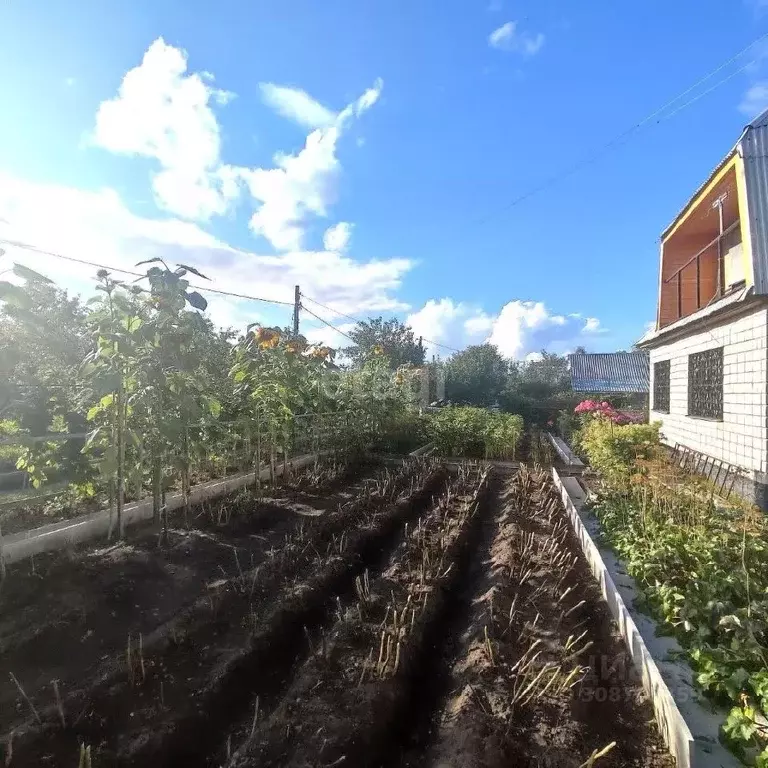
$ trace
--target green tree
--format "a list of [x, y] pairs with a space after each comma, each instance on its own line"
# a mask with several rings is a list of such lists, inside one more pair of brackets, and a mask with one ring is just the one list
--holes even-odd
[[500, 354], [496, 346], [488, 344], [470, 346], [461, 352], [454, 354], [445, 365], [446, 398], [453, 402], [488, 407], [497, 403], [507, 383], [509, 364]]
[[417, 366], [424, 364], [425, 354], [423, 346], [417, 341], [411, 328], [394, 318], [384, 321], [382, 316], [359, 322], [349, 334], [355, 343], [341, 351], [350, 358], [355, 368], [362, 368], [374, 350], [379, 350], [387, 360], [392, 371], [407, 363]]
[[522, 415], [525, 422], [543, 426], [557, 418], [557, 414], [563, 410], [572, 410], [579, 398], [572, 393], [567, 357], [542, 351], [540, 360], [516, 363], [510, 368], [510, 374], [500, 400], [501, 405], [505, 410]]

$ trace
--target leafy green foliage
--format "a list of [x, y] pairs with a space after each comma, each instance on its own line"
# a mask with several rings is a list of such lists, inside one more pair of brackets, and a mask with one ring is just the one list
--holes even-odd
[[[171, 267], [158, 257], [145, 262], [148, 271], [140, 284], [125, 285], [100, 269], [95, 295], [84, 308], [31, 269], [17, 273], [25, 282], [4, 292], [0, 304], [0, 364], [6, 377], [0, 377], [0, 422], [6, 442], [0, 460], [24, 470], [35, 486], [54, 480], [68, 480], [71, 498], [106, 493], [120, 529], [125, 496], [139, 497], [150, 482], [157, 515], [171, 474], [180, 481], [186, 512], [193, 467], [212, 467], [224, 455], [224, 470], [249, 468], [267, 458], [273, 467], [278, 453], [286, 460], [308, 431], [313, 434], [301, 446], [315, 448], [343, 445], [350, 449], [369, 444], [388, 430], [407, 430], [413, 416], [411, 370], [404, 366], [393, 371], [381, 350], [374, 348], [354, 372], [339, 371], [328, 347], [310, 347], [303, 337], [294, 337], [278, 329], [258, 328], [243, 335], [235, 345], [233, 332], [218, 332], [202, 314], [207, 305], [200, 293], [190, 290], [188, 272], [206, 280], [203, 274], [186, 264]], [[31, 437], [55, 432], [73, 439], [31, 441]], [[237, 454], [239, 466], [230, 468], [226, 455]]]
[[507, 383], [509, 368], [509, 362], [502, 357], [495, 346], [488, 344], [470, 346], [461, 352], [454, 354], [445, 365], [445, 378], [446, 396], [451, 402], [482, 407], [492, 406], [497, 404]]
[[434, 443], [438, 454], [446, 456], [499, 459], [512, 459], [523, 432], [523, 419], [516, 415], [492, 412], [485, 409], [470, 407], [447, 407], [428, 415], [427, 434]]
[[685, 485], [674, 492], [664, 485], [637, 476], [636, 483], [602, 498], [594, 508], [608, 539], [627, 564], [629, 573], [637, 580], [652, 611], [677, 635], [693, 664], [698, 685], [710, 696], [731, 708], [723, 729], [724, 740], [749, 764], [762, 767], [768, 764], [768, 590], [768, 528], [762, 513], [721, 507], [701, 501], [694, 488]]
[[394, 370], [404, 365], [423, 365], [425, 357], [424, 347], [418, 343], [411, 328], [394, 318], [385, 321], [380, 317], [358, 323], [349, 334], [353, 341], [353, 345], [342, 350], [345, 355], [350, 358], [354, 368], [362, 368], [375, 350], [385, 357], [391, 369]]
[[658, 450], [660, 443], [660, 423], [616, 425], [606, 418], [589, 416], [585, 418], [583, 426], [577, 433], [577, 443], [587, 456], [592, 467], [599, 472], [607, 482], [617, 484], [625, 483], [636, 470], [638, 461], [652, 458]]

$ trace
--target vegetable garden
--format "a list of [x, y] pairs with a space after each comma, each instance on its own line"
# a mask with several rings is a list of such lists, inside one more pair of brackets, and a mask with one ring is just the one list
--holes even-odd
[[128, 542], [45, 556], [9, 569], [2, 591], [2, 659], [9, 680], [0, 687], [0, 718], [7, 765], [176, 766], [393, 766], [538, 765], [669, 766], [638, 681], [626, 673], [626, 660], [546, 472], [524, 469], [508, 479], [466, 464], [451, 473], [437, 460], [410, 459], [388, 466], [349, 459], [323, 462], [285, 479], [281, 484], [246, 491], [169, 516], [167, 545], [159, 546], [156, 525], [138, 529]]
[[659, 440], [659, 424], [619, 424], [604, 407], [589, 403], [577, 441], [599, 475], [592, 488], [598, 493], [594, 508], [605, 535], [641, 589], [645, 610], [658, 619], [661, 630], [679, 639], [701, 692], [724, 713], [720, 739], [749, 766], [768, 766], [768, 576], [765, 563], [768, 552], [768, 531], [763, 512], [743, 501], [718, 498], [713, 483], [684, 472], [665, 460]]
[[[672, 765], [652, 724], [652, 713], [609, 619], [546, 470], [510, 462], [522, 454], [535, 462], [550, 463], [552, 452], [540, 432], [524, 435], [520, 417], [473, 408], [450, 408], [421, 416], [413, 406], [412, 367], [391, 368], [375, 346], [354, 371], [336, 368], [331, 350], [282, 329], [255, 326], [240, 337], [216, 333], [204, 316], [205, 301], [186, 281], [193, 268], [151, 260], [143, 287], [123, 285], [100, 272], [97, 297], [84, 315], [86, 360], [67, 370], [73, 385], [61, 386], [62, 368], [52, 365], [6, 382], [2, 448], [40, 491], [64, 487], [50, 500], [12, 508], [2, 520], [4, 533], [41, 523], [51, 506], [109, 509], [110, 537], [18, 561], [0, 573], [0, 719], [5, 765], [142, 766], [438, 767], [528, 765], [646, 767]], [[23, 287], [0, 282], [4, 311], [22, 335], [42, 341], [46, 279], [25, 269]], [[192, 485], [235, 473], [254, 479], [239, 491], [193, 504]], [[150, 497], [153, 519], [125, 531], [127, 501]], [[409, 441], [432, 441], [437, 458], [395, 457]], [[467, 462], [460, 457], [499, 460], [505, 471]], [[314, 456], [306, 467], [292, 466], [299, 453]], [[181, 492], [178, 510], [166, 503], [170, 491]]]

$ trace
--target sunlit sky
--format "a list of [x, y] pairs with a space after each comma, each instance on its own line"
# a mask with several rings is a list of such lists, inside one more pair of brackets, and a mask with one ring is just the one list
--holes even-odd
[[[58, 253], [124, 269], [153, 255], [198, 266], [219, 289], [291, 302], [296, 282], [305, 294], [349, 316], [397, 315], [426, 337], [457, 348], [489, 339], [507, 356], [522, 359], [541, 349], [605, 351], [628, 348], [655, 315], [659, 234], [738, 137], [744, 123], [768, 103], [768, 45], [761, 41], [602, 154], [599, 150], [768, 32], [768, 2], [735, 0], [626, 3], [511, 0], [396, 0], [366, 2], [266, 0], [231, 2], [4, 0], [0, 6], [0, 235]], [[221, 325], [289, 324], [291, 308], [210, 295], [210, 314]], [[88, 294], [95, 269], [8, 247], [6, 256], [43, 272], [68, 289]], [[345, 340], [305, 313], [301, 325], [312, 339], [341, 344]], [[308, 302], [306, 306], [346, 331], [352, 321]]]

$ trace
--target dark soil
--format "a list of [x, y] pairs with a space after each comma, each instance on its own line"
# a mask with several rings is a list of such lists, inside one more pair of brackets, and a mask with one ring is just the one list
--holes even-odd
[[0, 595], [0, 733], [16, 726], [31, 714], [7, 676], [12, 672], [38, 707], [53, 701], [51, 681], [57, 678], [62, 694], [100, 674], [98, 670], [126, 650], [128, 636], [151, 638], [152, 633], [183, 612], [203, 594], [209, 584], [253, 567], [284, 541], [286, 533], [307, 522], [311, 515], [321, 515], [354, 497], [364, 486], [355, 477], [372, 470], [357, 466], [344, 475], [344, 481], [317, 506], [308, 506], [304, 498], [289, 487], [272, 489], [272, 495], [258, 498], [245, 490], [214, 504], [202, 505], [192, 511], [190, 530], [183, 528], [180, 512], [172, 515], [169, 547], [158, 547], [158, 532], [151, 526], [128, 530], [129, 539], [117, 545], [44, 555], [9, 567]]
[[[423, 746], [405, 755], [400, 766], [442, 768], [502, 768], [510, 765], [576, 768], [614, 741], [615, 745], [597, 763], [602, 768], [643, 768], [674, 766], [653, 724], [653, 712], [629, 658], [547, 477], [523, 472], [507, 484], [501, 507], [484, 538], [490, 544], [481, 576], [475, 583], [469, 621], [450, 660], [450, 687]], [[557, 690], [573, 671], [572, 683]], [[529, 658], [531, 663], [526, 674], [522, 673]]]
[[[323, 500], [333, 511], [319, 509], [308, 515], [306, 503], [298, 502], [287, 534], [286, 510], [293, 507], [278, 498], [266, 508], [271, 527], [260, 524], [255, 535], [242, 514], [233, 513], [226, 528], [236, 532], [235, 540], [258, 550], [261, 558], [247, 556], [242, 548], [233, 548], [229, 538], [211, 579], [200, 578], [187, 606], [179, 603], [143, 636], [134, 628], [137, 617], [146, 617], [146, 604], [154, 599], [149, 590], [139, 598], [131, 596], [134, 624], [109, 630], [118, 641], [102, 659], [94, 658], [92, 667], [69, 685], [61, 682], [68, 727], [62, 728], [54, 709], [44, 720], [44, 733], [40, 734], [34, 718], [28, 718], [14, 741], [14, 761], [57, 764], [85, 741], [100, 758], [99, 764], [177, 764], [171, 756], [197, 734], [212, 732], [210, 723], [233, 706], [244, 676], [267, 664], [273, 671], [293, 661], [296, 635], [303, 623], [318, 622], [330, 594], [340, 588], [365, 558], [375, 557], [377, 547], [401, 527], [396, 518], [408, 508], [387, 507], [388, 501], [426, 474], [422, 464], [399, 468], [398, 473], [381, 469], [374, 483], [366, 482], [334, 499]], [[434, 475], [423, 492], [411, 496], [414, 504], [427, 504], [441, 479]], [[215, 511], [197, 517], [203, 528], [221, 515]], [[193, 541], [211, 541], [212, 533], [196, 529]], [[23, 680], [24, 667], [16, 676], [34, 700], [36, 691]], [[21, 696], [15, 695], [20, 717], [29, 714]], [[129, 661], [127, 633], [133, 634]], [[333, 546], [344, 551], [334, 558]], [[45, 701], [38, 695], [38, 708]], [[102, 559], [102, 570], [110, 570]]]
[[[597, 768], [672, 767], [652, 720], [653, 714], [546, 474], [524, 470], [508, 481], [463, 466], [454, 476], [428, 462], [411, 462], [355, 483], [357, 471], [339, 467], [290, 479], [281, 491], [259, 501], [245, 495], [194, 512], [191, 532], [174, 523], [170, 548], [158, 549], [156, 532], [139, 535], [131, 543], [66, 559], [62, 554], [12, 574], [0, 596], [0, 724], [16, 728], [10, 766], [76, 765], [81, 743], [90, 745], [94, 766], [163, 766], [247, 768], [499, 768], [513, 766], [577, 768], [595, 752], [616, 741]], [[13, 672], [36, 708], [40, 723], [16, 687], [2, 681]], [[60, 678], [61, 711], [57, 708], [50, 680]]]

